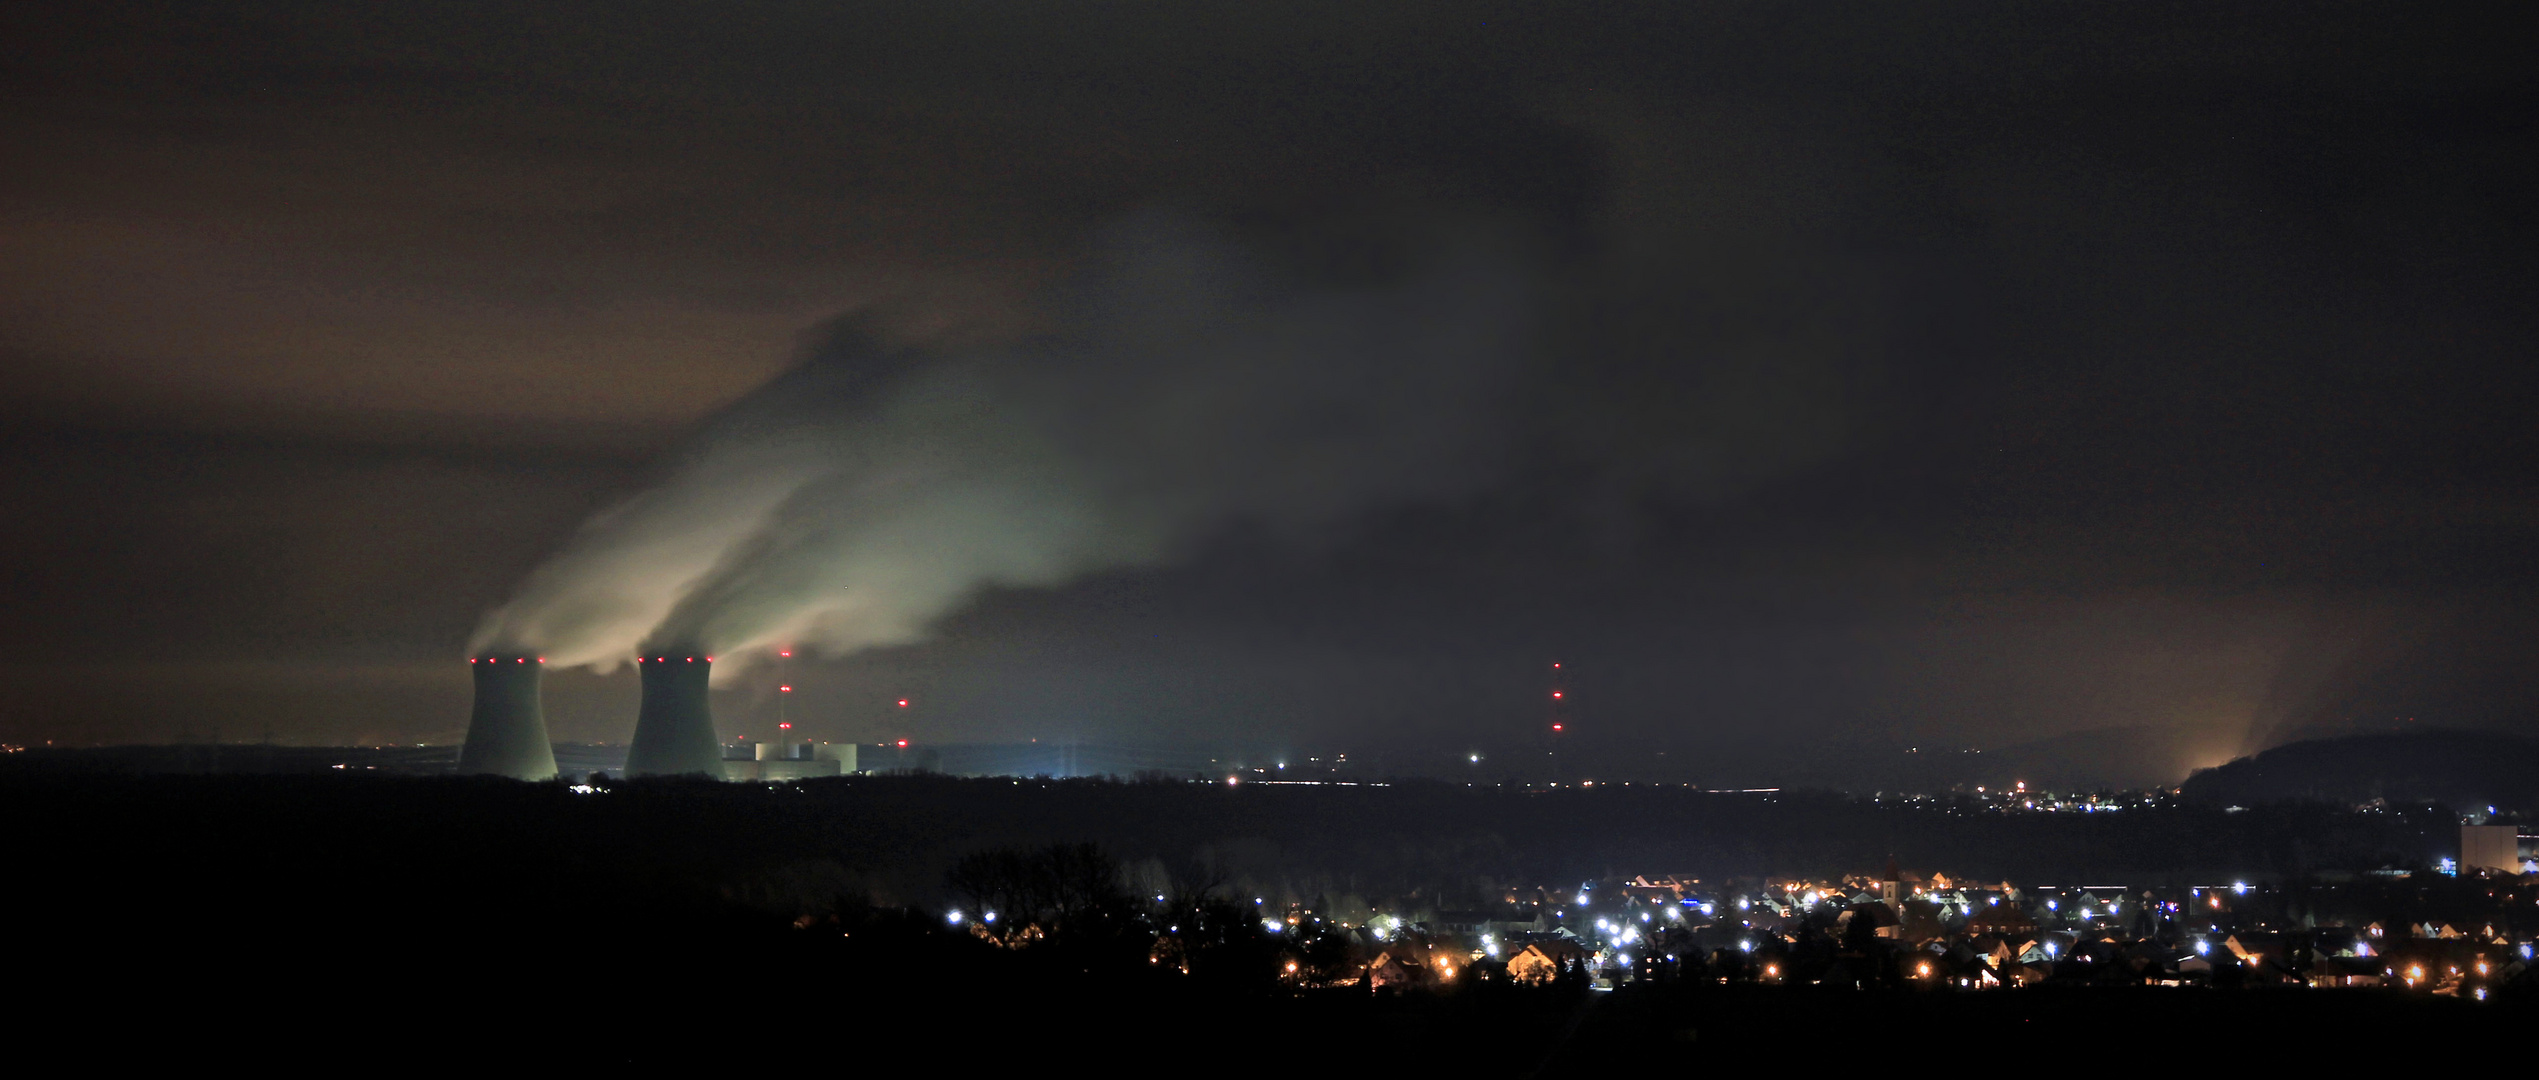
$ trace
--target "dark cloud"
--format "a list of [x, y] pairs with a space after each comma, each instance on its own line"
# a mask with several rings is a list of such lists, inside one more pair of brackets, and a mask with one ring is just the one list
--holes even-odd
[[[99, 663], [129, 685], [183, 683], [157, 664], [223, 665], [198, 704], [74, 690], [91, 678], [29, 674], [0, 722], [11, 740], [172, 730], [188, 708], [270, 716], [307, 736], [447, 737], [462, 676], [375, 677], [347, 697], [343, 671], [433, 671], [588, 514], [674, 479], [713, 417], [782, 395], [807, 334], [850, 313], [889, 347], [940, 357], [1003, 355], [1074, 335], [1101, 230], [1156, 212], [1205, 223], [1293, 295], [1386, 295], [1422, 278], [1476, 221], [1527, 281], [1525, 332], [1478, 441], [1479, 476], [1337, 498], [1305, 537], [1263, 512], [1200, 514], [1158, 558], [1076, 560], [1063, 575], [986, 576], [910, 642], [837, 661], [816, 723], [845, 736], [897, 721], [865, 701], [923, 690], [940, 736], [1106, 731], [1144, 739], [1521, 740], [1538, 719], [1534, 667], [1555, 652], [1579, 667], [1588, 732], [1757, 760], [1774, 741], [2017, 740], [2106, 727], [2155, 727], [2183, 760], [2313, 726], [2418, 715], [2443, 723], [2524, 725], [2535, 693], [2518, 660], [2532, 592], [2531, 253], [2527, 15], [2507, 6], [2046, 10], [2020, 6], [1540, 9], [1430, 5], [413, 6], [355, 12], [316, 6], [97, 5], [11, 12], [0, 120], [17, 164], [0, 183], [0, 421], [12, 426], [0, 551], [17, 570], [1, 636], [27, 664]], [[1129, 475], [1106, 449], [1079, 476]], [[1034, 393], [1034, 408], [1113, 416]]]

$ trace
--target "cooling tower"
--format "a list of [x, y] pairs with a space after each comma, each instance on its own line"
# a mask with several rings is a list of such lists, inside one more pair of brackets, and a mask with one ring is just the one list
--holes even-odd
[[723, 754], [715, 733], [707, 697], [711, 658], [685, 650], [676, 652], [660, 651], [638, 659], [642, 687], [641, 704], [626, 767], [629, 776], [699, 773], [721, 779]]
[[543, 714], [540, 696], [542, 661], [534, 656], [508, 654], [471, 657], [474, 680], [474, 703], [469, 729], [459, 757], [460, 773], [501, 775], [524, 780], [547, 780], [558, 773]]

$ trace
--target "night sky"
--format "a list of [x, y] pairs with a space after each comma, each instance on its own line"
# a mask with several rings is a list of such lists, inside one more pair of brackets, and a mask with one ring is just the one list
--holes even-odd
[[[2539, 731], [2539, 450], [2531, 21], [2526, 5], [726, 4], [16, 5], [0, 73], [0, 740], [455, 742], [467, 723], [467, 649], [594, 515], [650, 498], [699, 530], [749, 525], [677, 500], [747, 486], [694, 464], [815, 428], [862, 449], [810, 512], [810, 563], [942, 584], [883, 629], [804, 631], [794, 715], [809, 736], [1504, 751], [1539, 737], [1550, 662], [1566, 664], [1581, 744], [1695, 754], [1740, 777], [1828, 748], [1997, 747], [2111, 728], [2159, 774], [2314, 733], [2411, 725]], [[557, 666], [546, 699], [557, 739], [624, 742], [634, 718], [631, 674]], [[872, 452], [874, 429], [933, 379], [986, 404]], [[772, 674], [736, 656], [718, 710], [726, 734], [767, 732]], [[874, 500], [862, 479], [912, 459], [903, 496]], [[995, 489], [974, 517], [926, 500]]]

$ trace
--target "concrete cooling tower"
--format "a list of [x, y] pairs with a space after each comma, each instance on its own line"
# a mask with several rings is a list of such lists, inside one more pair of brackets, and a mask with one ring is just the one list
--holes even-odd
[[533, 656], [512, 654], [470, 657], [474, 680], [474, 704], [467, 736], [459, 755], [460, 773], [501, 775], [523, 780], [547, 780], [558, 774], [541, 703], [541, 674], [543, 661]]
[[625, 770], [629, 776], [695, 774], [722, 778], [722, 752], [714, 728], [707, 696], [711, 658], [683, 650], [676, 652], [661, 651], [638, 659], [642, 689], [640, 710]]

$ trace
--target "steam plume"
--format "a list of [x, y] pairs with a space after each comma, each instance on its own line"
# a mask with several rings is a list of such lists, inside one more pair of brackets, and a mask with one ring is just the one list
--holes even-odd
[[1207, 530], [1241, 518], [1301, 530], [1385, 501], [1451, 495], [1489, 476], [1497, 409], [1514, 375], [1529, 306], [1524, 275], [1480, 245], [1446, 245], [1384, 282], [1347, 289], [1297, 284], [1184, 222], [1149, 218], [1117, 231], [1074, 296], [1064, 330], [1029, 346], [944, 352], [893, 351], [846, 322], [800, 366], [720, 416], [659, 486], [595, 519], [480, 628], [478, 640], [538, 648], [557, 663], [608, 666], [644, 647], [733, 651], [779, 641], [833, 653], [909, 641], [985, 587], [1052, 587], [1089, 572], [1166, 560]]

